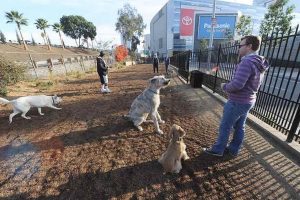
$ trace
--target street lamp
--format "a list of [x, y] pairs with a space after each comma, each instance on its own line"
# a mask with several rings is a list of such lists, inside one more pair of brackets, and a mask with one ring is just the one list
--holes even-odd
[[215, 27], [217, 22], [216, 21], [215, 13], [216, 5], [216, 0], [214, 0], [213, 5], [213, 11], [211, 21], [211, 28], [210, 35], [209, 46], [208, 51], [209, 49], [208, 55], [208, 59], [207, 63], [209, 64], [209, 71], [211, 68], [211, 52], [213, 48], [213, 43], [214, 31], [214, 27]]

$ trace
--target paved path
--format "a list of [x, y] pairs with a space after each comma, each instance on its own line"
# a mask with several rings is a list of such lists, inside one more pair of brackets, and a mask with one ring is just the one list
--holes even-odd
[[[233, 193], [240, 193], [239, 198], [243, 199], [243, 194], [253, 194], [252, 198], [269, 199], [271, 195], [277, 197], [276, 199], [300, 199], [300, 165], [299, 154], [290, 154], [288, 150], [279, 145], [277, 140], [273, 140], [262, 131], [254, 126], [247, 125], [246, 130], [246, 136], [243, 148], [239, 156], [233, 160], [229, 161], [220, 160], [219, 166], [214, 173], [227, 174], [226, 178], [229, 180], [233, 177], [240, 177], [243, 181], [234, 183], [235, 185]], [[216, 118], [220, 119], [222, 115], [223, 105], [214, 97], [215, 96], [206, 89], [191, 88], [190, 86], [184, 86], [186, 88], [182, 93], [186, 98], [190, 105], [197, 109], [197, 114], [200, 119], [205, 119], [206, 115], [214, 114]], [[183, 81], [175, 77], [174, 81], [179, 87], [183, 87]], [[205, 105], [205, 111], [211, 110], [212, 113], [203, 112], [203, 108], [199, 110], [199, 105]], [[195, 169], [189, 169], [195, 173], [196, 173]]]

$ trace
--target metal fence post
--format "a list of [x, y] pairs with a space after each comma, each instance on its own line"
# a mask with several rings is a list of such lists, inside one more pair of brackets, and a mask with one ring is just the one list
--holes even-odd
[[186, 71], [189, 71], [189, 68], [191, 56], [191, 51], [190, 49], [187, 53], [186, 64]]
[[213, 93], [215, 93], [217, 84], [217, 80], [219, 67], [220, 59], [221, 47], [221, 43], [219, 46], [218, 53], [216, 70], [214, 84], [213, 89]]
[[201, 71], [200, 69], [201, 67], [201, 56], [200, 58], [201, 54], [201, 50], [199, 50], [198, 55], [198, 62], [199, 62], [198, 66], [198, 70]]
[[300, 106], [298, 106], [298, 109], [293, 122], [287, 138], [286, 141], [287, 142], [289, 143], [293, 141], [294, 137], [300, 122]]
[[191, 51], [190, 49], [187, 53], [186, 60], [186, 70], [188, 74], [187, 77], [187, 83], [189, 83], [189, 70], [191, 55]]

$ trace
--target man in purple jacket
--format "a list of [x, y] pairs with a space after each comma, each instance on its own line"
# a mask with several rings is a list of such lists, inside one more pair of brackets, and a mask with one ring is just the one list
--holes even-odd
[[[224, 107], [223, 116], [220, 125], [218, 138], [214, 145], [210, 148], [204, 148], [204, 152], [216, 156], [223, 156], [224, 153], [228, 153], [233, 156], [237, 156], [241, 148], [244, 137], [246, 119], [250, 109], [254, 106], [256, 99], [256, 95], [264, 77], [264, 72], [269, 68], [268, 62], [263, 57], [258, 55], [258, 51], [261, 41], [260, 37], [256, 36], [246, 36], [241, 39], [239, 46], [239, 54], [241, 58], [241, 62], [236, 67], [232, 80], [228, 84], [222, 83], [221, 87], [228, 95], [228, 100]], [[234, 133], [231, 142], [227, 145], [229, 138], [230, 132], [233, 127], [234, 129]]]

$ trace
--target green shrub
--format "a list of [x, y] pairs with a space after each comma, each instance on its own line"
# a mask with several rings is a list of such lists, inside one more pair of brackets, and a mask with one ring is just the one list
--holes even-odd
[[0, 86], [0, 95], [5, 96], [7, 95], [7, 88], [5, 87]]
[[0, 94], [6, 96], [7, 92], [6, 88], [8, 84], [16, 83], [17, 82], [24, 79], [25, 69], [25, 68], [23, 65], [17, 64], [14, 62], [7, 59], [2, 56], [0, 56]]

